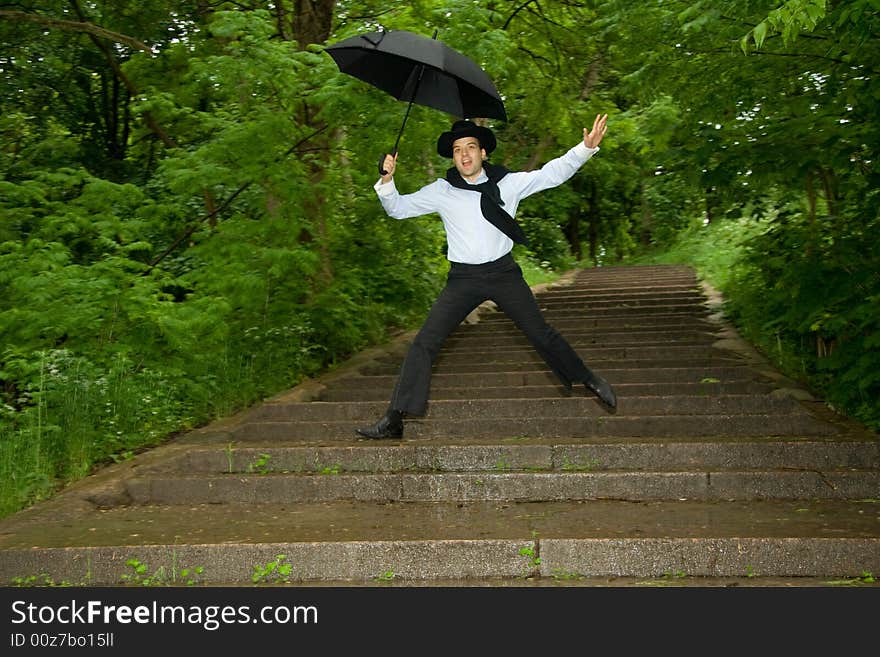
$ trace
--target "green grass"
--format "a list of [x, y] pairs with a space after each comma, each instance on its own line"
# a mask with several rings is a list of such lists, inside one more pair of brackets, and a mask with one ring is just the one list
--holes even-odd
[[4, 408], [0, 418], [0, 518], [37, 501], [48, 498], [61, 487], [88, 474], [95, 466], [129, 458], [139, 449], [157, 444], [174, 431], [188, 426], [187, 410], [178, 400], [175, 389], [162, 376], [145, 369], [135, 372], [131, 365], [121, 359], [108, 371], [101, 371], [83, 358], [75, 357], [65, 350], [39, 352], [38, 372], [33, 384], [21, 392], [23, 410]]
[[730, 219], [707, 225], [697, 220], [687, 229], [681, 233], [675, 243], [655, 248], [624, 260], [622, 264], [631, 265], [664, 264], [686, 264], [694, 267], [700, 278], [720, 290], [726, 290], [737, 262], [740, 258], [749, 240], [766, 228], [762, 223], [746, 217], [734, 220]]
[[545, 261], [541, 263], [537, 262], [531, 258], [525, 257], [519, 257], [517, 260], [523, 272], [524, 277], [529, 286], [533, 286], [546, 283], [552, 282], [558, 279], [561, 274], [550, 267], [549, 263]]

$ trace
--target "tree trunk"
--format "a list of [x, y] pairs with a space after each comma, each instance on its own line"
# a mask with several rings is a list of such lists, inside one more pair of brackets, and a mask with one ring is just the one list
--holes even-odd
[[836, 202], [837, 198], [836, 189], [836, 180], [833, 171], [824, 167], [820, 167], [819, 171], [822, 178], [827, 208], [828, 215], [836, 216]]
[[808, 213], [807, 217], [810, 237], [805, 247], [805, 251], [808, 255], [812, 253], [814, 245], [818, 244], [820, 233], [816, 213], [817, 198], [813, 182], [814, 176], [813, 171], [808, 171], [806, 176], [805, 187], [808, 205]]
[[[598, 56], [590, 62], [585, 74], [581, 92], [578, 100], [583, 101], [591, 94], [598, 81], [602, 63], [601, 56]], [[553, 135], [546, 133], [540, 141], [526, 165], [526, 171], [536, 169], [538, 163], [541, 159], [545, 150], [553, 143]]]
[[[650, 205], [646, 197], [646, 192], [647, 184], [644, 178], [640, 181], [640, 195], [641, 217], [639, 236], [640, 243], [644, 247], [650, 246], [652, 237], [653, 219]], [[707, 201], [707, 212], [708, 210], [708, 199]]]
[[293, 23], [294, 35], [300, 49], [304, 49], [311, 44], [323, 44], [329, 37], [332, 26], [332, 21], [335, 4], [335, 0], [294, 0], [294, 14]]
[[714, 219], [712, 200], [712, 194], [713, 190], [710, 186], [709, 188], [705, 188], [705, 212], [706, 220], [705, 222], [707, 225], [712, 223]]
[[579, 262], [582, 258], [583, 252], [580, 237], [580, 212], [576, 210], [569, 214], [568, 221], [565, 228], [565, 236], [569, 243], [573, 254]]
[[598, 185], [595, 180], [590, 179], [590, 199], [588, 217], [588, 229], [589, 251], [590, 258], [594, 266], [598, 266], [598, 257], [599, 239], [598, 234], [601, 217], [599, 207], [599, 202]]
[[[333, 211], [333, 203], [328, 203], [320, 185], [324, 178], [329, 163], [326, 159], [310, 158], [308, 162], [308, 178], [314, 192], [305, 202], [303, 209], [315, 227], [317, 234], [317, 247], [321, 257], [318, 285], [324, 288], [333, 280], [334, 274], [330, 250], [330, 234], [328, 223]], [[327, 39], [331, 31], [335, 0], [294, 0], [293, 35], [299, 49], [304, 51], [311, 44], [323, 44]], [[313, 146], [319, 152], [331, 153], [331, 144], [329, 135], [321, 134], [316, 139]], [[318, 112], [311, 110], [305, 102], [302, 107], [302, 124], [315, 127], [319, 124], [313, 118]], [[310, 234], [309, 239], [316, 237]]]

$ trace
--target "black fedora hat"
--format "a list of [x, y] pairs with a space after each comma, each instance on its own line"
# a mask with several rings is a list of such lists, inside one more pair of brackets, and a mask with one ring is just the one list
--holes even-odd
[[479, 141], [481, 148], [485, 150], [487, 154], [491, 153], [496, 147], [496, 139], [491, 129], [478, 125], [467, 120], [459, 120], [454, 122], [450, 131], [442, 133], [438, 139], [437, 146], [437, 151], [439, 155], [448, 158], [452, 158], [452, 151], [453, 143], [457, 140], [466, 137], [474, 137]]

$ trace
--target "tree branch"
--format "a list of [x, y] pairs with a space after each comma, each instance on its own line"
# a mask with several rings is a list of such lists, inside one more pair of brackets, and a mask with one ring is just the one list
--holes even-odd
[[124, 44], [136, 49], [152, 54], [153, 50], [147, 45], [135, 38], [108, 30], [90, 22], [81, 22], [59, 19], [21, 11], [7, 10], [0, 10], [0, 19], [25, 21], [49, 27], [70, 31], [85, 33], [115, 42]]
[[533, 2], [535, 0], [528, 0], [515, 9], [505, 22], [501, 29], [506, 30], [509, 26], [512, 21], [519, 12]]
[[[175, 250], [199, 228], [205, 222], [213, 219], [231, 205], [234, 200], [255, 182], [252, 180], [245, 183], [234, 192], [219, 206], [213, 209], [194, 223], [161, 254], [149, 263], [147, 270], [141, 274], [146, 275]], [[327, 129], [329, 125], [324, 125], [311, 134], [301, 139], [273, 161], [275, 163], [282, 161], [296, 151], [300, 146]]]

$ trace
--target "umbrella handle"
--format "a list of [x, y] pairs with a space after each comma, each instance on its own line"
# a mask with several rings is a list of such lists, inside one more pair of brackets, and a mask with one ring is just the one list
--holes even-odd
[[[388, 172], [383, 168], [385, 158], [390, 154], [384, 152], [380, 157], [378, 161], [378, 169], [380, 176], [385, 176]], [[397, 149], [395, 148], [391, 154], [393, 156], [397, 154]]]

